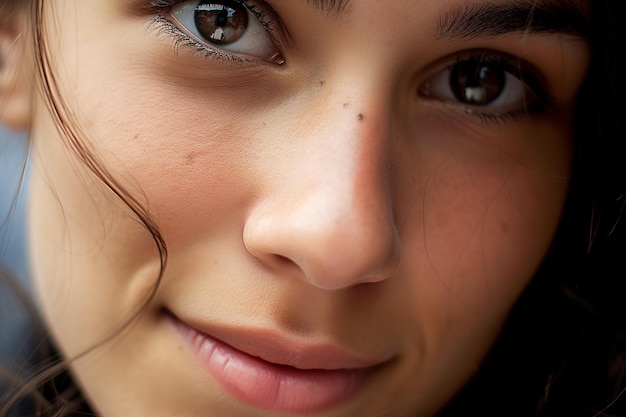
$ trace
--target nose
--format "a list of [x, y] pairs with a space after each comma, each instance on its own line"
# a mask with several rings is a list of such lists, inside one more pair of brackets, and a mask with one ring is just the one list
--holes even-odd
[[328, 290], [337, 290], [361, 284], [379, 282], [390, 277], [397, 268], [400, 256], [398, 231], [395, 223], [391, 192], [391, 123], [388, 110], [384, 111], [373, 95], [369, 100], [365, 99], [348, 104], [339, 99], [333, 107], [326, 98], [320, 104], [324, 109], [321, 113], [310, 108], [316, 104], [309, 104], [287, 119], [297, 122], [286, 147], [269, 165], [271, 172], [267, 176], [275, 179], [268, 188], [272, 190], [255, 204], [248, 216], [244, 228], [244, 243], [248, 251], [273, 271], [291, 271], [314, 286]]

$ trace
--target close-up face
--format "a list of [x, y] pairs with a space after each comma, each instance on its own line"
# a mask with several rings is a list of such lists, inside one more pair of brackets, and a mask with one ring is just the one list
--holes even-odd
[[[96, 346], [70, 366], [92, 407], [103, 417], [142, 416], [431, 416], [437, 413], [479, 368], [512, 307], [545, 257], [559, 222], [569, 185], [575, 100], [585, 77], [590, 53], [584, 37], [586, 5], [583, 1], [467, 0], [238, 1], [56, 0], [43, 4], [39, 39], [52, 96], [36, 92], [31, 119], [33, 170], [30, 220], [33, 273], [41, 310], [63, 355], [69, 360]], [[168, 249], [164, 270], [156, 242], [140, 217], [156, 226]]]

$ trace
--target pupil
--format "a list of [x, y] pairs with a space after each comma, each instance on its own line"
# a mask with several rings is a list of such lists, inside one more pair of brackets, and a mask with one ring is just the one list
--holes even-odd
[[219, 2], [204, 1], [199, 3], [195, 8], [194, 21], [199, 34], [207, 41], [214, 44], [221, 45], [231, 43], [237, 41], [244, 33], [248, 26], [248, 11], [244, 6], [237, 2], [230, 0], [224, 0]]
[[465, 104], [483, 106], [490, 104], [498, 98], [504, 90], [506, 83], [505, 71], [493, 65], [476, 61], [465, 61], [457, 64], [452, 68], [450, 76], [450, 84], [456, 98]]
[[216, 26], [220, 27], [224, 27], [227, 25], [228, 19], [228, 13], [226, 10], [222, 10], [218, 15], [216, 19]]

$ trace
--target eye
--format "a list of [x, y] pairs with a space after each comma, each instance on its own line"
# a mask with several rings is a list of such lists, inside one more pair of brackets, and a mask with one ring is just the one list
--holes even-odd
[[516, 98], [524, 91], [520, 87], [521, 83], [511, 80], [511, 75], [507, 73], [500, 68], [494, 68], [494, 66], [474, 61], [466, 61], [454, 65], [449, 71], [449, 81], [452, 91], [457, 99], [465, 104], [481, 106], [489, 105], [503, 95], [508, 84], [512, 98]]
[[272, 63], [283, 64], [283, 58], [275, 45], [268, 28], [270, 23], [266, 21], [267, 16], [254, 5], [233, 0], [213, 1], [196, 1], [184, 1], [173, 6], [169, 13], [177, 26], [204, 46], [212, 49], [214, 48], [231, 53], [246, 55], [262, 59]]
[[525, 75], [522, 65], [513, 58], [488, 58], [483, 56], [466, 58], [460, 60], [436, 74], [420, 87], [419, 94], [425, 97], [460, 104], [470, 113], [473, 109], [488, 110], [494, 113], [503, 113], [528, 110], [537, 96], [525, 81], [532, 78]]

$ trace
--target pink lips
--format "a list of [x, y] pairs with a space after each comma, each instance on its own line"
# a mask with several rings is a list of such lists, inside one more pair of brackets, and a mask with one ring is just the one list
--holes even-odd
[[218, 331], [220, 339], [213, 337], [173, 317], [173, 322], [177, 331], [182, 337], [200, 364], [224, 389], [240, 401], [259, 408], [272, 411], [305, 414], [326, 411], [348, 401], [355, 396], [373, 370], [377, 363], [370, 363], [338, 348], [331, 346], [304, 346], [296, 347], [280, 342], [277, 338], [262, 332], [249, 332], [213, 329], [213, 335]]

